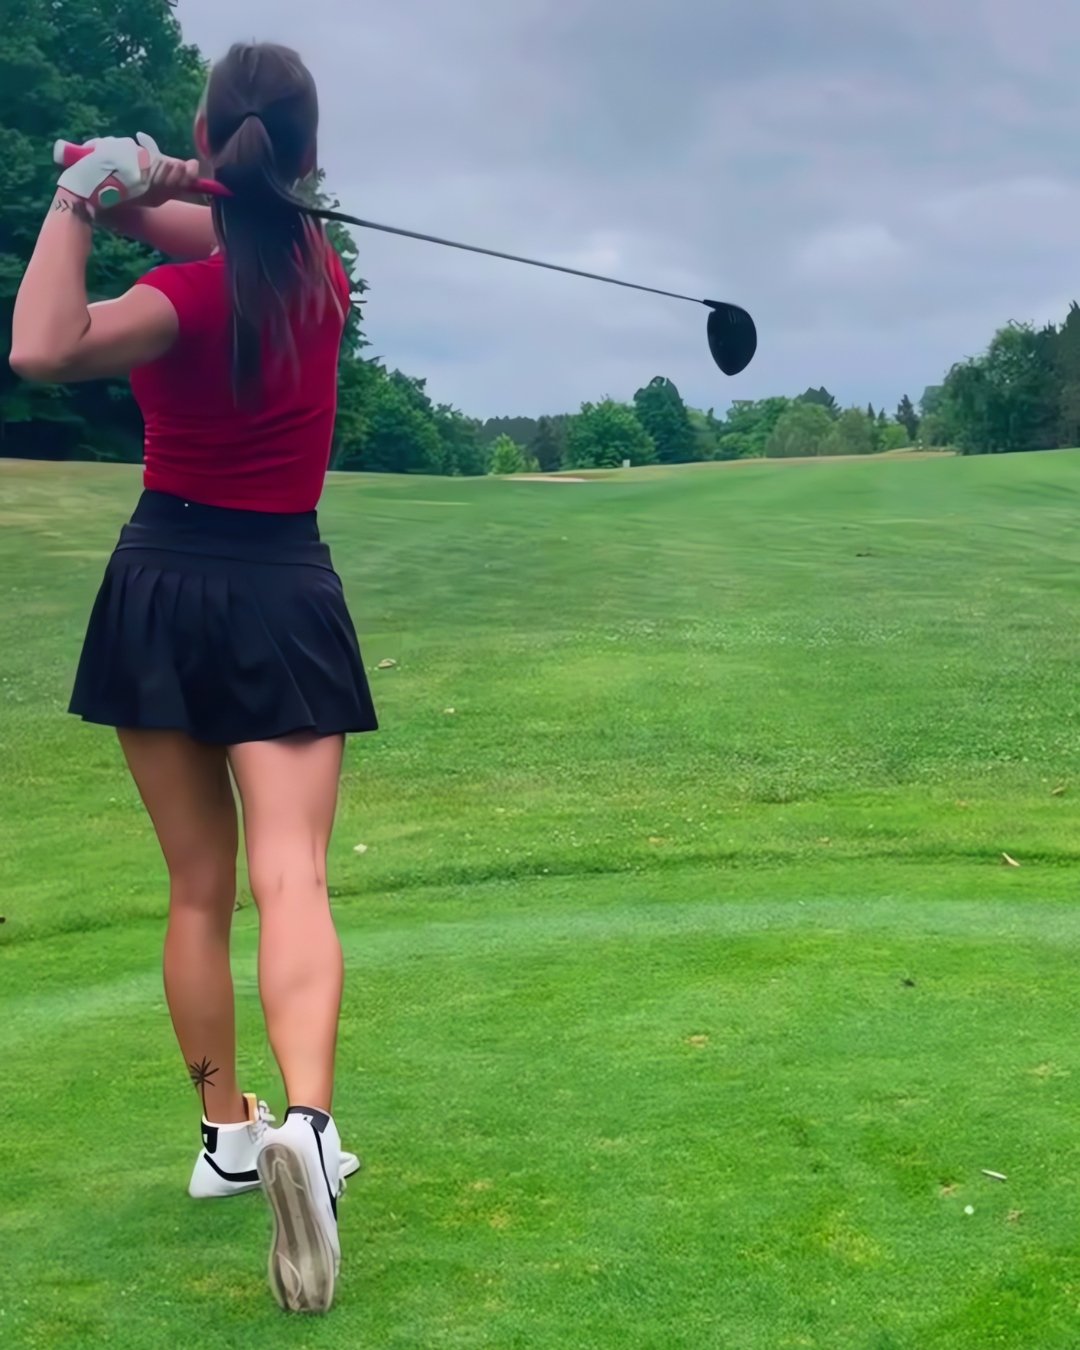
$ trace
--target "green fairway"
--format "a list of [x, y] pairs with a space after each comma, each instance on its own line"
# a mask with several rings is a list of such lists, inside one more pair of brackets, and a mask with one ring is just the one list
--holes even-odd
[[[321, 512], [372, 672], [383, 731], [351, 742], [330, 878], [349, 966], [337, 1107], [344, 1143], [367, 1161], [342, 1204], [343, 1277], [331, 1317], [285, 1324], [265, 1286], [268, 1211], [257, 1194], [201, 1206], [184, 1193], [198, 1140], [198, 1106], [171, 1035], [158, 973], [166, 877], [155, 843], [112, 736], [63, 712], [90, 600], [140, 480], [132, 469], [0, 463], [0, 994], [4, 1151], [0, 1180], [0, 1347], [340, 1347], [347, 1350], [1073, 1350], [1080, 1344], [1080, 1053], [1078, 1049], [1080, 714], [1080, 452], [996, 458], [747, 464], [630, 472], [575, 484], [334, 476]], [[254, 912], [246, 898], [235, 932], [244, 1085], [283, 1105], [258, 1016]]]

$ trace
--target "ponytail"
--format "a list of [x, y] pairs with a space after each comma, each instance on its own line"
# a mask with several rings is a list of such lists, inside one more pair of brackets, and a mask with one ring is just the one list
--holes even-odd
[[298, 301], [309, 313], [312, 303], [320, 309], [326, 294], [320, 249], [326, 246], [304, 205], [278, 176], [272, 143], [262, 119], [249, 113], [215, 157], [214, 173], [233, 195], [214, 199], [212, 208], [215, 227], [223, 250], [232, 309], [233, 347], [233, 384], [238, 396], [257, 396], [262, 386], [264, 343], [269, 341], [295, 365], [296, 349], [290, 320]]
[[329, 243], [316, 217], [324, 214], [305, 203], [292, 186], [312, 165], [303, 165], [306, 154], [313, 154], [318, 111], [313, 81], [295, 53], [280, 47], [236, 45], [212, 72], [206, 106], [210, 159], [215, 176], [232, 194], [212, 200], [213, 222], [223, 252], [232, 311], [233, 385], [238, 399], [259, 398], [266, 368], [264, 349], [267, 344], [298, 368], [292, 319], [322, 315], [329, 291], [326, 265]]

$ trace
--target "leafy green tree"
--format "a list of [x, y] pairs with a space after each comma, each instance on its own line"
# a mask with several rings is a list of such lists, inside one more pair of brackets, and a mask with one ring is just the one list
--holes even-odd
[[333, 465], [337, 470], [358, 470], [364, 467], [365, 447], [371, 424], [371, 414], [381, 393], [379, 387], [387, 382], [387, 373], [379, 363], [352, 356], [342, 358], [339, 368], [337, 416], [335, 426]]
[[529, 445], [530, 452], [535, 457], [539, 471], [546, 473], [554, 471], [561, 467], [566, 457], [566, 434], [565, 419], [560, 417], [541, 416], [536, 426], [536, 431]]
[[1053, 447], [1060, 420], [1061, 382], [1055, 365], [1056, 329], [1035, 330], [1031, 325], [1009, 324], [996, 333], [985, 355], [955, 365], [945, 380], [945, 399], [953, 418], [956, 445], [965, 453], [1002, 453]]
[[920, 422], [918, 444], [925, 448], [953, 448], [957, 447], [961, 413], [954, 396], [944, 382], [940, 385], [927, 387], [919, 404]]
[[490, 448], [491, 452], [490, 471], [493, 475], [511, 475], [526, 471], [527, 463], [523, 448], [503, 433], [495, 439]]
[[919, 407], [920, 414], [924, 417], [933, 415], [942, 411], [942, 406], [946, 400], [946, 390], [944, 384], [927, 386], [923, 393]]
[[759, 437], [746, 432], [729, 430], [724, 432], [718, 437], [713, 458], [722, 462], [762, 457], [765, 451]]
[[374, 384], [370, 392], [372, 396], [360, 459], [349, 466], [371, 472], [438, 474], [445, 468], [444, 447], [431, 414], [421, 406], [406, 376], [394, 379], [395, 373]]
[[917, 412], [909, 396], [905, 393], [898, 406], [896, 416], [896, 420], [906, 431], [908, 438], [908, 444], [913, 444], [918, 437], [920, 420]]
[[625, 459], [636, 465], [656, 462], [656, 447], [651, 437], [641, 424], [632, 406], [606, 399], [599, 403], [584, 403], [579, 414], [571, 418], [567, 430], [566, 468], [618, 467]]
[[954, 423], [945, 411], [936, 411], [925, 415], [920, 419], [919, 445], [927, 449], [945, 449], [954, 447], [955, 443]]
[[887, 420], [883, 412], [879, 413], [875, 411], [871, 403], [867, 410], [867, 422], [871, 444], [871, 453], [879, 453], [883, 446], [883, 427]]
[[719, 441], [722, 425], [711, 408], [706, 411], [690, 408], [688, 413], [697, 443], [696, 460], [703, 461], [713, 460], [719, 458]]
[[793, 400], [783, 397], [772, 397], [760, 401], [738, 400], [733, 403], [723, 423], [719, 424], [716, 459], [728, 459], [763, 456], [769, 438], [783, 414], [791, 407]]
[[537, 419], [523, 416], [489, 418], [482, 424], [481, 437], [484, 444], [491, 445], [501, 435], [507, 435], [521, 446], [528, 446], [537, 435], [538, 423]]
[[912, 440], [906, 428], [899, 423], [891, 421], [881, 428], [880, 435], [879, 448], [883, 451], [893, 451], [907, 448], [911, 446]]
[[1071, 447], [1080, 446], [1080, 308], [1074, 300], [1063, 323], [1058, 330], [1054, 351], [1054, 362], [1059, 384], [1058, 426], [1055, 439], [1058, 445]]
[[821, 453], [828, 456], [841, 456], [864, 455], [873, 453], [875, 448], [872, 426], [876, 426], [876, 417], [873, 425], [861, 409], [853, 407], [842, 412], [833, 427], [828, 438], [823, 445]]
[[481, 441], [481, 423], [449, 405], [439, 405], [434, 412], [434, 421], [443, 446], [442, 459], [445, 473], [456, 476], [479, 476], [488, 472], [492, 449]]
[[[0, 439], [5, 453], [62, 458], [76, 452], [108, 458], [137, 458], [141, 451], [138, 414], [123, 382], [60, 390], [20, 385], [7, 365], [14, 298], [55, 182], [50, 146], [59, 138], [81, 141], [109, 131], [146, 131], [175, 154], [190, 152], [193, 119], [206, 75], [197, 49], [183, 43], [175, 16], [166, 5], [136, 0], [22, 0], [5, 11], [9, 21], [0, 40], [0, 358]], [[87, 276], [92, 299], [115, 296], [130, 286], [150, 262], [150, 255], [138, 246], [116, 238], [100, 238]]]
[[[148, 131], [169, 154], [192, 154], [192, 122], [206, 79], [206, 64], [196, 48], [183, 42], [176, 18], [168, 4], [143, 0], [13, 0], [6, 36], [0, 37], [0, 358], [9, 353], [14, 299], [56, 177], [50, 151], [54, 139], [82, 140], [106, 132]], [[0, 454], [138, 460], [142, 455], [142, 424], [126, 381], [93, 382], [62, 389], [19, 384], [4, 358], [0, 362]], [[87, 274], [91, 300], [122, 294], [157, 258], [140, 245], [99, 231]], [[334, 224], [329, 229], [350, 277], [354, 298], [342, 350], [342, 371], [364, 348], [359, 300], [366, 286], [356, 275], [356, 245], [346, 230]], [[342, 413], [348, 444], [356, 444], [358, 408], [349, 408], [350, 395], [365, 377], [343, 379]], [[321, 177], [305, 190], [312, 201], [326, 203]]]
[[809, 457], [818, 455], [833, 431], [834, 421], [822, 403], [798, 400], [781, 415], [766, 442], [765, 453], [768, 457], [779, 458]]
[[655, 443], [658, 462], [675, 463], [691, 462], [698, 457], [699, 443], [685, 405], [674, 383], [665, 377], [656, 375], [647, 386], [635, 392], [634, 403], [639, 422]]

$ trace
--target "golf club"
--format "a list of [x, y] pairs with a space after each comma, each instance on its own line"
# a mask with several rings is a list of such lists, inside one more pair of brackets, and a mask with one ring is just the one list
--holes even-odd
[[[312, 215], [344, 224], [534, 267], [663, 297], [705, 306], [710, 311], [707, 322], [707, 340], [712, 359], [726, 376], [736, 376], [748, 367], [757, 350], [757, 330], [751, 315], [742, 307], [726, 302], [697, 298], [591, 272], [451, 240], [358, 218], [338, 211], [324, 208], [308, 208]], [[67, 167], [91, 152], [93, 148], [58, 140], [53, 155], [57, 164]], [[213, 196], [230, 196], [228, 188], [212, 179], [198, 179], [194, 191]]]

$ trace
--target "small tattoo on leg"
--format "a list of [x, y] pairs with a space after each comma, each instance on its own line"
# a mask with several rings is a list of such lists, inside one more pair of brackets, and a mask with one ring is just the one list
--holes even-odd
[[213, 1086], [212, 1078], [220, 1071], [205, 1057], [200, 1063], [188, 1063], [188, 1072], [195, 1090], [200, 1093], [204, 1117], [207, 1117], [206, 1090], [207, 1086]]

